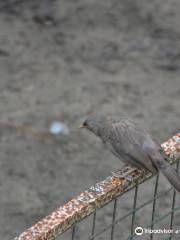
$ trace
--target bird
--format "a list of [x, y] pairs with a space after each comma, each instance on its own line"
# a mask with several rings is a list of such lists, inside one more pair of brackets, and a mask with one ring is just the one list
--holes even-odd
[[124, 116], [119, 117], [110, 115], [102, 114], [104, 113], [93, 113], [87, 116], [85, 120], [81, 124], [78, 128], [85, 128], [87, 129], [101, 139], [106, 148], [110, 150], [113, 154], [123, 162], [137, 169], [144, 169], [149, 171], [153, 174], [158, 174], [159, 170], [163, 174], [174, 188], [180, 193], [180, 177], [174, 168], [166, 161], [167, 157], [158, 141], [155, 139], [148, 129], [143, 127], [135, 121]]

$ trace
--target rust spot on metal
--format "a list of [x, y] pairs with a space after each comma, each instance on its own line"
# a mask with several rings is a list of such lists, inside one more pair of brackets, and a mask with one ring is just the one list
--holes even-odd
[[117, 186], [121, 184], [123, 180], [119, 178], [113, 176], [112, 179], [112, 183], [113, 185], [117, 185]]

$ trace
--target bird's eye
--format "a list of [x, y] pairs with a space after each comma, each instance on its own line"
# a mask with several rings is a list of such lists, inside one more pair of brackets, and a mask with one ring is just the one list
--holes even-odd
[[83, 123], [84, 128], [85, 127], [89, 126], [88, 125], [86, 121]]

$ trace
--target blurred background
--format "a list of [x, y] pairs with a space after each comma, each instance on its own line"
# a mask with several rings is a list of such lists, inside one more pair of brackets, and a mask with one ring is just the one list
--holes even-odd
[[[106, 151], [99, 140], [85, 131], [79, 131], [78, 126], [87, 114], [97, 111], [129, 116], [150, 128], [155, 136], [162, 142], [180, 130], [179, 120], [180, 114], [180, 1], [176, 0], [110, 0], [41, 0], [37, 1], [13, 0], [0, 0], [0, 213], [0, 233], [1, 239], [7, 240], [14, 237], [83, 190], [108, 176], [110, 172], [120, 166], [120, 161]], [[129, 209], [131, 199], [124, 197], [121, 202], [123, 209]], [[102, 225], [112, 217], [108, 215], [98, 222]], [[151, 184], [146, 187], [146, 193], [152, 191]], [[162, 187], [169, 187], [168, 182], [164, 179]], [[160, 205], [168, 205], [168, 195], [166, 201]], [[128, 222], [122, 229], [129, 228]]]

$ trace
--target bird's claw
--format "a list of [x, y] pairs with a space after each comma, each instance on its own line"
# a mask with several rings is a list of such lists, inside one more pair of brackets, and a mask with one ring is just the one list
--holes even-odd
[[113, 177], [127, 179], [125, 180], [132, 181], [133, 179], [133, 177], [131, 175], [120, 173], [115, 172], [111, 171], [111, 173]]
[[129, 181], [133, 181], [134, 177], [129, 174], [131, 173], [135, 170], [137, 170], [137, 168], [133, 167], [126, 166], [126, 171], [122, 171], [122, 169], [119, 169], [115, 171], [111, 171], [111, 173], [114, 177], [118, 178], [122, 178], [127, 180]]

